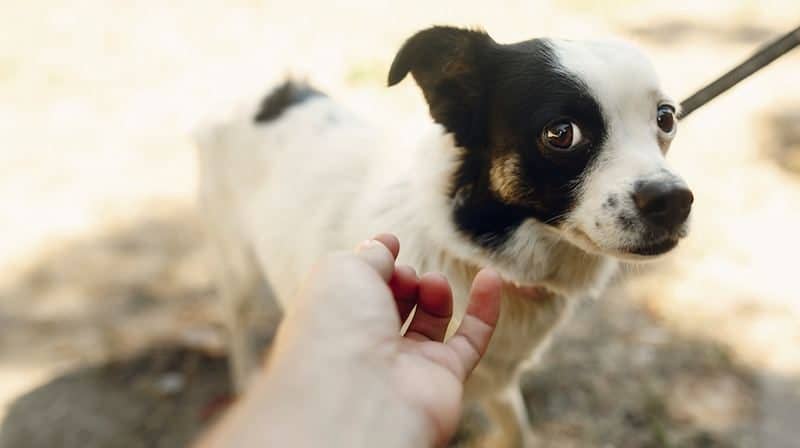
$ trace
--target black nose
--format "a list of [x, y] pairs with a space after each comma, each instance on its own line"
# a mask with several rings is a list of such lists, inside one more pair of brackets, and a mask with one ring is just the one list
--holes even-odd
[[673, 182], [655, 181], [641, 182], [634, 188], [633, 199], [639, 211], [644, 219], [653, 225], [669, 230], [673, 230], [678, 226], [685, 222], [690, 212], [693, 201], [693, 193], [686, 187]]

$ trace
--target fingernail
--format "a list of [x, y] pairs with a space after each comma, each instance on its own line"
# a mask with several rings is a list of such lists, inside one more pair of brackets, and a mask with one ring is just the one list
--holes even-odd
[[378, 241], [371, 239], [367, 240], [365, 240], [359, 243], [355, 248], [355, 253], [360, 253], [365, 250], [370, 248], [375, 247], [376, 244], [380, 244]]

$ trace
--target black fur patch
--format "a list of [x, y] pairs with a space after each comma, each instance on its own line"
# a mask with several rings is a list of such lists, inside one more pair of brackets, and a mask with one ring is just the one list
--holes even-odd
[[[575, 204], [575, 190], [581, 176], [596, 157], [606, 141], [606, 124], [598, 103], [581, 81], [569, 75], [560, 67], [548, 41], [539, 39], [506, 45], [497, 44], [484, 32], [445, 27], [435, 27], [421, 32], [409, 39], [397, 55], [390, 71], [389, 84], [397, 83], [410, 71], [421, 88], [429, 105], [432, 117], [454, 135], [456, 143], [465, 150], [462, 162], [452, 181], [451, 194], [454, 199], [453, 217], [458, 228], [479, 244], [492, 248], [500, 247], [521, 223], [529, 217], [556, 227]], [[519, 159], [519, 179], [522, 200], [509, 204], [492, 191], [489, 174], [493, 163], [509, 156]], [[555, 152], [542, 145], [540, 136], [547, 125], [560, 118], [574, 121], [588, 140], [587, 144], [570, 152]]]
[[305, 83], [288, 80], [271, 91], [263, 100], [257, 113], [254, 118], [255, 123], [266, 123], [274, 120], [280, 117], [284, 111], [293, 105], [301, 103], [313, 97], [320, 96], [324, 96], [324, 94]]

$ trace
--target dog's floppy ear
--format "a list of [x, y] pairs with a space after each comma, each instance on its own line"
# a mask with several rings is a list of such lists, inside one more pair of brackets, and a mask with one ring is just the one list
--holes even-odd
[[388, 82], [389, 86], [399, 83], [410, 72], [423, 92], [434, 120], [455, 134], [458, 144], [463, 145], [480, 133], [475, 127], [484, 96], [484, 71], [481, 63], [495, 43], [485, 32], [451, 27], [437, 26], [419, 32], [407, 40], [395, 57], [389, 72]]

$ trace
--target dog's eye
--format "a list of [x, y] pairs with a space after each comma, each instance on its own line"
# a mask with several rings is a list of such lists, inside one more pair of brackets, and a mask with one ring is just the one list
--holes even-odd
[[675, 118], [675, 108], [672, 106], [667, 104], [659, 106], [657, 114], [657, 123], [660, 130], [667, 134], [671, 134], [674, 131], [676, 119]]
[[553, 123], [547, 126], [543, 131], [542, 136], [542, 140], [545, 145], [551, 149], [558, 151], [567, 151], [576, 147], [583, 139], [582, 134], [579, 127], [573, 122], [565, 120]]

